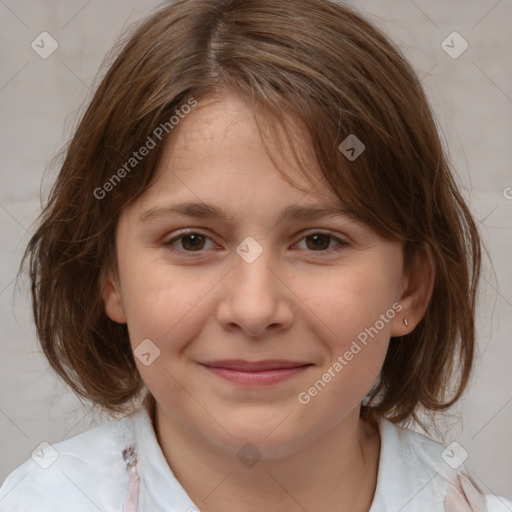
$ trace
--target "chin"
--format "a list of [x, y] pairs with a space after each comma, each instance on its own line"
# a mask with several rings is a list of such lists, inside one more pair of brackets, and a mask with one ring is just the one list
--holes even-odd
[[275, 409], [272, 414], [265, 415], [256, 411], [240, 413], [228, 421], [228, 417], [224, 416], [223, 426], [227, 430], [217, 429], [211, 433], [202, 431], [202, 435], [219, 448], [229, 452], [238, 457], [240, 451], [248, 450], [256, 452], [255, 447], [261, 456], [268, 460], [286, 457], [301, 449], [315, 435], [305, 421], [297, 420], [293, 413], [287, 416], [288, 413], [276, 415]]

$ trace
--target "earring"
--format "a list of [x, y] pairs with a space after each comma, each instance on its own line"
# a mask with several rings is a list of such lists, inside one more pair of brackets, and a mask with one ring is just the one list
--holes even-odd
[[405, 326], [408, 326], [408, 322], [407, 318], [404, 318], [403, 323], [404, 321]]

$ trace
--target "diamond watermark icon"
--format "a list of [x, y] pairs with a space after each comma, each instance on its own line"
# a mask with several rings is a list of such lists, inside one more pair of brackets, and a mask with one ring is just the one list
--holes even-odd
[[262, 454], [258, 448], [252, 443], [248, 442], [237, 452], [237, 457], [246, 467], [251, 468], [262, 458]]
[[468, 42], [464, 39], [460, 33], [453, 31], [446, 39], [445, 38], [441, 44], [442, 49], [453, 59], [457, 59], [466, 51], [469, 46]]
[[444, 450], [441, 455], [443, 459], [450, 467], [454, 469], [458, 469], [462, 465], [469, 455], [467, 451], [458, 443], [454, 441]]
[[262, 247], [252, 236], [248, 236], [237, 246], [236, 250], [237, 254], [243, 258], [247, 263], [251, 263], [255, 261], [263, 251]]
[[47, 442], [43, 442], [38, 445], [38, 447], [32, 452], [31, 457], [37, 465], [38, 465], [43, 469], [47, 469], [58, 459], [59, 455], [56, 449], [51, 445]]
[[151, 365], [160, 355], [160, 349], [149, 339], [145, 339], [136, 347], [134, 351], [134, 355], [146, 366]]
[[43, 31], [32, 41], [31, 46], [32, 48], [41, 58], [46, 59], [51, 56], [58, 47], [58, 43], [47, 31]]
[[363, 142], [354, 134], [350, 134], [338, 147], [340, 151], [348, 160], [353, 161], [357, 159], [365, 150], [365, 146]]

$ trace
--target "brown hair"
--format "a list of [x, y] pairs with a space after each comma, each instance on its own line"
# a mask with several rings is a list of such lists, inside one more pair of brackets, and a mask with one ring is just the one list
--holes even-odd
[[[436, 274], [432, 297], [422, 321], [404, 339], [392, 339], [382, 370], [380, 382], [367, 405], [362, 406], [361, 415], [382, 415], [397, 423], [416, 417], [418, 407], [431, 412], [448, 408], [461, 396], [468, 382], [473, 361], [475, 304], [481, 263], [480, 238], [470, 212], [454, 182], [430, 107], [417, 77], [398, 49], [376, 28], [348, 7], [326, 0], [181, 0], [166, 6], [136, 26], [113, 51], [117, 55], [97, 89], [66, 150], [64, 162], [22, 261], [29, 259], [35, 324], [42, 349], [55, 370], [78, 394], [111, 413], [126, 412], [144, 388], [134, 362], [126, 325], [112, 322], [105, 313], [101, 294], [105, 267], [116, 269], [115, 231], [120, 212], [150, 185], [169, 131], [138, 165], [108, 188], [108, 197], [101, 199], [97, 192], [154, 133], [155, 128], [165, 123], [192, 98], [198, 100], [232, 90], [255, 109], [274, 136], [284, 136], [293, 149], [290, 119], [302, 123], [324, 178], [354, 216], [386, 238], [403, 241], [405, 267], [414, 254], [428, 246], [435, 262]], [[349, 161], [337, 147], [350, 134], [355, 134], [367, 148], [355, 161]]]

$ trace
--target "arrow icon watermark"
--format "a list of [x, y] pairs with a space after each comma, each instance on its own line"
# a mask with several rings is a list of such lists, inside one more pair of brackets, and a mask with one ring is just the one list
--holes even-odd
[[134, 351], [134, 355], [141, 361], [143, 365], [148, 366], [152, 364], [160, 355], [160, 349], [149, 339], [145, 339], [136, 347]]
[[364, 152], [366, 148], [363, 142], [354, 134], [350, 134], [339, 146], [338, 148], [343, 155], [350, 161], [354, 161]]
[[252, 236], [248, 236], [240, 243], [236, 249], [237, 254], [243, 258], [247, 263], [251, 263], [255, 261], [263, 251], [262, 247]]
[[46, 59], [51, 56], [58, 47], [58, 43], [49, 33], [45, 31], [41, 33], [32, 41], [31, 46], [32, 48], [41, 58]]

